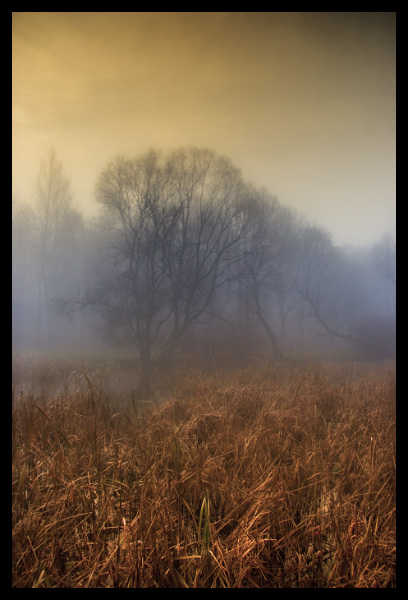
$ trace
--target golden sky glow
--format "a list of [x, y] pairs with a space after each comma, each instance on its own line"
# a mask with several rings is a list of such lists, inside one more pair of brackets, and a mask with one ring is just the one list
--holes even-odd
[[335, 243], [369, 244], [395, 225], [395, 13], [14, 13], [12, 20], [13, 50], [12, 76], [13, 82], [13, 194], [16, 200], [29, 203], [41, 160], [53, 144], [71, 181], [75, 204], [87, 215], [95, 211], [93, 192], [96, 179], [108, 160], [119, 151], [134, 156], [152, 147], [164, 149], [188, 145], [207, 146], [227, 156], [242, 169], [244, 177], [268, 188], [284, 204], [294, 208], [332, 233]]

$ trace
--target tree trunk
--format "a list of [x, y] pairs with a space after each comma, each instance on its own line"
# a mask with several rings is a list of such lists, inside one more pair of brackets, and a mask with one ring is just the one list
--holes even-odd
[[139, 400], [148, 400], [152, 398], [153, 394], [151, 384], [152, 362], [151, 358], [150, 349], [143, 349], [140, 353], [139, 378], [136, 394]]
[[263, 316], [262, 313], [257, 311], [257, 316], [261, 323], [264, 328], [269, 340], [271, 346], [272, 354], [275, 358], [282, 359], [282, 353], [279, 347], [277, 339], [266, 320]]
[[262, 308], [260, 303], [258, 294], [257, 293], [255, 298], [256, 308], [256, 314], [266, 333], [270, 342], [272, 354], [275, 358], [281, 359], [283, 358], [282, 353], [279, 347], [277, 339], [275, 335], [271, 329], [266, 319], [263, 315]]

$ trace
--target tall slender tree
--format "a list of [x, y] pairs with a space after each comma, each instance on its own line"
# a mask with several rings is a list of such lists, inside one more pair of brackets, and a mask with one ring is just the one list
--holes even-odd
[[53, 316], [52, 305], [53, 299], [59, 295], [60, 291], [58, 283], [62, 281], [62, 268], [66, 258], [67, 248], [72, 248], [75, 234], [82, 227], [82, 218], [72, 207], [72, 194], [69, 180], [65, 175], [62, 163], [57, 157], [55, 149], [53, 146], [41, 162], [39, 172], [35, 182], [34, 193], [37, 222], [37, 230], [36, 234], [37, 248], [36, 272], [38, 295], [38, 341], [40, 345], [45, 341], [50, 344], [53, 340]]

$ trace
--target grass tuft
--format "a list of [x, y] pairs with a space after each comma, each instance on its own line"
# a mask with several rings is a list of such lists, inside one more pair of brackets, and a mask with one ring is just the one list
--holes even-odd
[[385, 365], [308, 364], [304, 366], [268, 366], [214, 374], [185, 369], [167, 392], [169, 398], [157, 406], [135, 402], [132, 391], [114, 393], [107, 383], [109, 370], [89, 372], [73, 364], [58, 373], [54, 361], [51, 365], [52, 378], [67, 377], [56, 393], [47, 388], [46, 367], [41, 362], [40, 386], [23, 388], [13, 399], [12, 466], [13, 529], [12, 534], [12, 581], [14, 587], [78, 587], [297, 588], [396, 588], [395, 368]]

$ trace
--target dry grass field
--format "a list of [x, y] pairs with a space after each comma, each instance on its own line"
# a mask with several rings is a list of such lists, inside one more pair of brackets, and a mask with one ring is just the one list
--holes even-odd
[[17, 587], [290, 588], [396, 588], [396, 463], [395, 366], [344, 362], [252, 367], [211, 372], [187, 367], [166, 383], [167, 397], [152, 405], [137, 400], [130, 390], [112, 390], [107, 377], [110, 367], [75, 369], [62, 362], [37, 366], [37, 386], [14, 387], [12, 446], [12, 586]]

